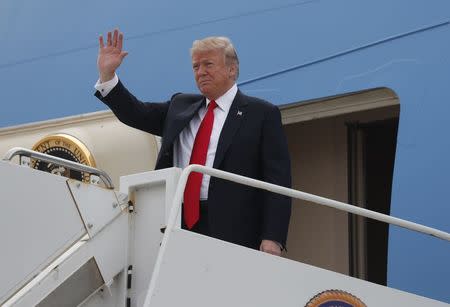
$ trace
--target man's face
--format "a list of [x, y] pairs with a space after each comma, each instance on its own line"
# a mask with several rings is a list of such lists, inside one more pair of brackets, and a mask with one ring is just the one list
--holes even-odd
[[225, 56], [221, 50], [212, 50], [210, 51], [202, 51], [194, 52], [192, 56], [192, 62], [195, 79], [200, 92], [205, 96], [211, 100], [214, 100], [223, 95], [226, 91], [230, 89], [234, 83], [234, 77], [236, 70], [235, 65], [226, 65], [225, 60]]

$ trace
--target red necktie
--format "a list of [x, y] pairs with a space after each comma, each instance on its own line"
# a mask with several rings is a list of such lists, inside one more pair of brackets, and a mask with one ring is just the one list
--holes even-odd
[[[205, 165], [210, 138], [214, 121], [214, 110], [217, 105], [213, 99], [209, 104], [206, 114], [201, 123], [195, 138], [190, 160], [190, 164], [194, 164]], [[199, 210], [200, 192], [203, 174], [195, 172], [191, 172], [189, 176], [184, 193], [184, 220], [189, 230], [196, 224], [199, 219]]]

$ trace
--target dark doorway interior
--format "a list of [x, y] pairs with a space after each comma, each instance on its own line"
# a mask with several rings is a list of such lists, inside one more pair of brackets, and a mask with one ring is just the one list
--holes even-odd
[[[398, 118], [364, 123], [352, 123], [347, 125], [348, 129], [349, 203], [382, 213], [389, 214], [390, 210], [391, 194], [398, 125]], [[373, 220], [350, 215], [349, 219], [350, 251], [350, 275], [386, 286], [387, 274], [388, 232], [390, 228], [387, 224]]]

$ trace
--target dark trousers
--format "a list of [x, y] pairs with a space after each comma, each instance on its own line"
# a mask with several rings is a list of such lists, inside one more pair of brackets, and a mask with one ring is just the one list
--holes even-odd
[[[209, 227], [208, 210], [207, 201], [200, 201], [200, 216], [199, 220], [193, 227], [190, 231], [201, 234], [209, 236], [210, 234]], [[182, 217], [182, 229], [184, 229], [188, 230], [184, 220]], [[184, 205], [183, 208], [184, 210]]]

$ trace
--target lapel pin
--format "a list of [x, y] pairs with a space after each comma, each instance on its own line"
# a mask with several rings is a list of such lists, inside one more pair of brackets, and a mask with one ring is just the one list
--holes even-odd
[[237, 114], [238, 116], [242, 116], [242, 111], [239, 111], [238, 109]]

